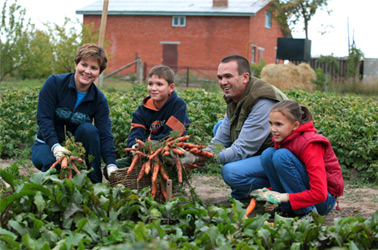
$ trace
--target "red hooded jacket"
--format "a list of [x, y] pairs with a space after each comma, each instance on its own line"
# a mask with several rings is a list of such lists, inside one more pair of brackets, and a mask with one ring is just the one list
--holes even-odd
[[280, 143], [275, 143], [275, 149], [285, 148], [291, 151], [299, 160], [303, 162], [308, 172], [310, 183], [310, 189], [308, 190], [297, 193], [290, 193], [289, 198], [292, 209], [295, 210], [324, 202], [327, 198], [328, 191], [335, 196], [342, 196], [344, 188], [344, 183], [340, 166], [337, 158], [328, 139], [322, 135], [315, 133], [317, 132], [312, 121], [302, 125], [294, 131]]

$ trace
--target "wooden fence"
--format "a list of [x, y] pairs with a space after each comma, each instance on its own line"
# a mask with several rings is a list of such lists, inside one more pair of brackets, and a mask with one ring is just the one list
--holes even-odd
[[[321, 63], [319, 62], [318, 58], [313, 58], [309, 61], [304, 62], [307, 63], [316, 71], [316, 69], [321, 68], [324, 73], [332, 76], [332, 81], [335, 82], [343, 82], [348, 78], [347, 75], [347, 58], [339, 58], [337, 59], [338, 63], [338, 69], [336, 69], [327, 64]], [[364, 63], [362, 59], [361, 62], [359, 66], [359, 72], [360, 80], [362, 80], [364, 73], [363, 75]], [[303, 62], [304, 61], [291, 61], [293, 64], [297, 65]]]

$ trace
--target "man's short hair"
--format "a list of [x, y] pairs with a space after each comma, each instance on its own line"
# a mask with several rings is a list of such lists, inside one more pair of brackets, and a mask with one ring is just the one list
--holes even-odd
[[158, 65], [156, 66], [155, 66], [150, 70], [148, 74], [148, 78], [152, 77], [154, 75], [159, 76], [157, 77], [165, 79], [168, 83], [169, 84], [174, 83], [175, 78], [175, 74], [173, 70], [169, 67], [165, 65]]
[[251, 77], [251, 69], [250, 64], [247, 59], [239, 55], [229, 55], [231, 56], [224, 57], [221, 61], [221, 63], [226, 63], [232, 61], [236, 61], [238, 66], [238, 74], [241, 75], [247, 72]]

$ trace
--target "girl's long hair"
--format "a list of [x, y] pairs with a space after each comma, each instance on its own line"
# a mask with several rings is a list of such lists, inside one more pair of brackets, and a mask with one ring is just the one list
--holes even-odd
[[310, 121], [313, 121], [313, 116], [309, 109], [307, 107], [299, 105], [297, 102], [289, 100], [284, 100], [275, 104], [271, 110], [271, 112], [273, 111], [277, 111], [281, 113], [291, 121], [294, 122], [298, 121], [300, 124], [304, 124]]

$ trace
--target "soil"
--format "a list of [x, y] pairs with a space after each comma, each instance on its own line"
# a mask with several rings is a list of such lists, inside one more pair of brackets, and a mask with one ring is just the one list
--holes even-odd
[[[339, 199], [339, 204], [340, 210], [334, 209], [327, 215], [322, 217], [325, 219], [325, 225], [333, 225], [335, 220], [345, 217], [349, 217], [358, 215], [365, 219], [369, 218], [373, 214], [378, 210], [378, 189], [374, 188], [357, 188], [346, 184], [343, 195]], [[191, 179], [191, 185], [195, 190], [196, 193], [205, 203], [213, 205], [220, 201], [226, 200], [231, 190], [224, 182], [220, 176], [205, 176], [193, 175]], [[31, 176], [32, 173], [40, 171], [33, 167], [29, 164], [25, 164], [21, 167], [19, 169], [20, 174], [24, 176]], [[7, 160], [0, 160], [0, 168], [5, 168], [11, 165], [15, 161]], [[257, 206], [262, 205], [260, 202]], [[251, 216], [257, 215], [252, 213]]]

